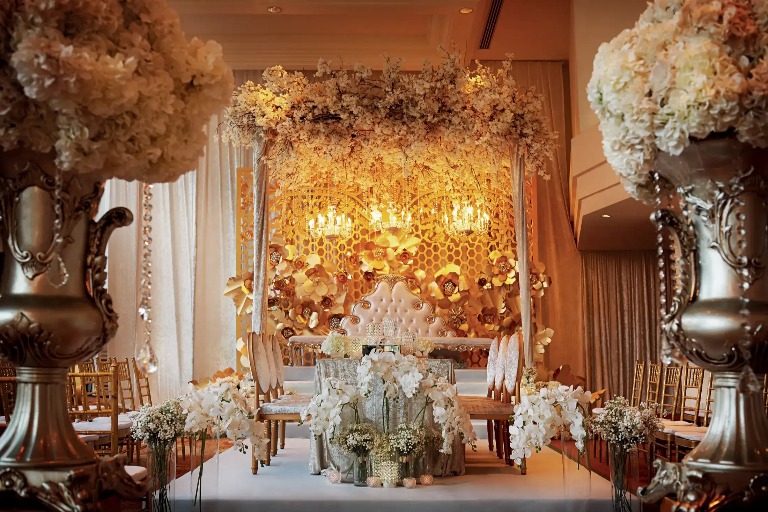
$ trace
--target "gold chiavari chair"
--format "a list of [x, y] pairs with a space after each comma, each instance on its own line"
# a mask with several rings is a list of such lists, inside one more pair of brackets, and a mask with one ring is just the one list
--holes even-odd
[[[675, 375], [677, 368], [681, 368], [682, 374], [682, 390], [680, 400], [676, 400], [670, 396], [669, 400], [675, 400], [671, 420], [662, 419], [663, 425], [661, 431], [656, 433], [655, 443], [656, 447], [656, 454], [666, 460], [672, 460], [675, 437], [675, 433], [694, 427], [698, 429], [699, 409], [701, 405], [701, 389], [704, 378], [704, 368], [687, 365], [683, 367], [671, 367], [670, 376], [670, 382], [665, 379], [665, 385], [671, 385], [674, 389]], [[675, 409], [680, 411], [675, 421]]]
[[677, 431], [675, 433], [675, 449], [677, 461], [680, 461], [691, 450], [697, 446], [706, 433], [709, 424], [711, 420], [712, 408], [714, 403], [713, 384], [713, 376], [710, 371], [705, 373], [709, 377], [704, 411], [699, 413], [699, 420], [702, 426], [696, 426]]
[[[73, 421], [73, 426], [79, 435], [95, 434], [99, 436], [99, 440], [94, 443], [98, 453], [102, 455], [116, 455], [119, 450], [119, 438], [127, 434], [130, 429], [130, 425], [121, 424], [119, 420], [118, 389], [118, 379], [116, 366], [111, 366], [109, 372], [70, 372], [69, 377], [69, 411]], [[97, 391], [92, 392], [86, 391], [90, 388]]]
[[703, 370], [699, 368], [690, 373], [692, 377], [693, 388], [697, 395], [692, 405], [696, 407], [690, 414], [691, 422], [680, 419], [683, 415], [683, 400], [681, 400], [681, 386], [684, 369], [687, 375], [689, 366], [674, 366], [670, 365], [665, 368], [661, 393], [660, 414], [663, 427], [655, 436], [653, 454], [665, 460], [672, 460], [672, 454], [675, 428], [684, 425], [692, 425], [698, 416]]
[[[660, 408], [659, 406], [660, 402], [659, 397], [661, 385], [662, 367], [662, 362], [657, 362], [653, 363], [649, 361], [648, 366], [648, 374], [646, 390], [646, 397], [645, 402], [648, 407], [655, 408], [658, 414]], [[652, 463], [653, 442], [638, 444], [638, 450], [645, 455], [645, 460], [649, 474], [652, 470]]]
[[130, 365], [128, 357], [121, 361], [117, 360], [117, 358], [113, 358], [112, 361], [117, 367], [118, 376], [119, 408], [124, 413], [137, 410], [136, 406], [134, 392], [133, 379], [131, 373]]

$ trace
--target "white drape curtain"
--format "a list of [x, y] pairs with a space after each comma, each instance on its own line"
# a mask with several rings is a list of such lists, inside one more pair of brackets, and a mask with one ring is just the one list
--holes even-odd
[[[234, 365], [235, 316], [231, 300], [222, 295], [223, 285], [235, 272], [235, 252], [236, 164], [251, 165], [246, 155], [236, 151], [220, 141], [217, 134], [224, 115], [212, 117], [207, 127], [208, 142], [195, 170], [183, 176], [175, 183], [154, 185], [153, 190], [152, 233], [152, 320], [153, 344], [161, 367], [151, 379], [154, 402], [183, 394], [188, 380], [209, 375], [220, 369]], [[134, 224], [116, 231], [108, 246], [108, 287], [120, 319], [117, 335], [108, 347], [108, 355], [120, 358], [133, 357], [142, 340], [142, 325], [136, 314], [138, 303], [138, 281], [140, 273], [140, 237], [143, 219], [139, 184], [110, 179], [105, 192], [101, 208], [126, 206], [134, 213]], [[259, 77], [253, 72], [235, 73], [236, 83]]]

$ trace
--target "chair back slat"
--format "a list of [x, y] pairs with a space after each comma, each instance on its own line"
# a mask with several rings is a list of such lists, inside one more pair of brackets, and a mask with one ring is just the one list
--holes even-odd
[[659, 393], [661, 381], [661, 362], [649, 363], [648, 368], [648, 384], [646, 392], [646, 403], [651, 407], [658, 407], [659, 403]]
[[680, 388], [683, 366], [674, 366], [670, 365], [665, 367], [661, 391], [660, 412], [661, 417], [673, 420], [679, 419]]
[[639, 406], [641, 401], [643, 384], [645, 376], [645, 361], [641, 360], [637, 360], [635, 364], [633, 382], [632, 391], [631, 389], [630, 405], [635, 407]]
[[135, 396], [138, 398], [139, 408], [145, 405], [153, 405], [150, 387], [149, 379], [140, 368], [135, 358], [132, 358], [132, 363], [136, 387], [136, 392]]
[[133, 379], [131, 373], [130, 364], [127, 357], [122, 362], [113, 357], [112, 362], [116, 365], [118, 378], [118, 391], [119, 405], [121, 412], [126, 412], [136, 410], [136, 402], [134, 394]]
[[683, 369], [681, 408], [681, 420], [688, 421], [694, 423], [698, 421], [700, 408], [701, 407], [703, 379], [704, 371], [702, 367], [687, 365]]

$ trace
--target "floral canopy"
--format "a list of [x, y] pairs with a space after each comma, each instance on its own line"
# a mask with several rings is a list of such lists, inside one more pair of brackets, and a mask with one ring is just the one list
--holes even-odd
[[[544, 114], [542, 98], [535, 90], [518, 88], [512, 75], [510, 59], [495, 71], [478, 63], [472, 70], [462, 66], [459, 54], [449, 53], [436, 67], [426, 62], [419, 73], [401, 72], [399, 60], [387, 59], [381, 74], [359, 64], [351, 70], [333, 69], [328, 61], [320, 60], [314, 79], [301, 72], [289, 72], [278, 66], [265, 70], [262, 84], [245, 83], [233, 94], [222, 135], [234, 145], [254, 148], [255, 225], [255, 247], [254, 290], [267, 289], [260, 279], [267, 274], [268, 221], [266, 211], [268, 182], [276, 184], [278, 196], [309, 190], [351, 190], [372, 203], [387, 204], [404, 191], [433, 197], [433, 204], [455, 206], [457, 201], [468, 198], [499, 212], [499, 204], [512, 205], [520, 275], [529, 274], [526, 209], [524, 175], [547, 177], [544, 162], [552, 156], [556, 139]], [[524, 338], [530, 341], [530, 289], [520, 287]], [[262, 332], [267, 304], [266, 296], [254, 298], [254, 332]], [[354, 210], [359, 205], [338, 203], [333, 208]], [[301, 203], [296, 202], [291, 207], [299, 210]]]

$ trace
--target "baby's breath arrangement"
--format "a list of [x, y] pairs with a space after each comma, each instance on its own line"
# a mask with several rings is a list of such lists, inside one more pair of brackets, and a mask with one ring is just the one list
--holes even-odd
[[654, 409], [643, 404], [638, 407], [630, 406], [626, 398], [619, 396], [607, 402], [602, 413], [593, 418], [590, 422], [590, 430], [613, 447], [628, 451], [635, 449], [638, 444], [649, 442], [661, 428], [661, 422], [657, 417]]
[[425, 429], [422, 423], [413, 422], [413, 423], [400, 424], [395, 430], [389, 434], [389, 442], [394, 452], [403, 457], [421, 451], [424, 445], [425, 435]]
[[376, 428], [372, 425], [368, 423], [357, 423], [342, 429], [335, 438], [335, 442], [347, 451], [353, 453], [359, 457], [365, 457], [373, 450], [378, 433]]

